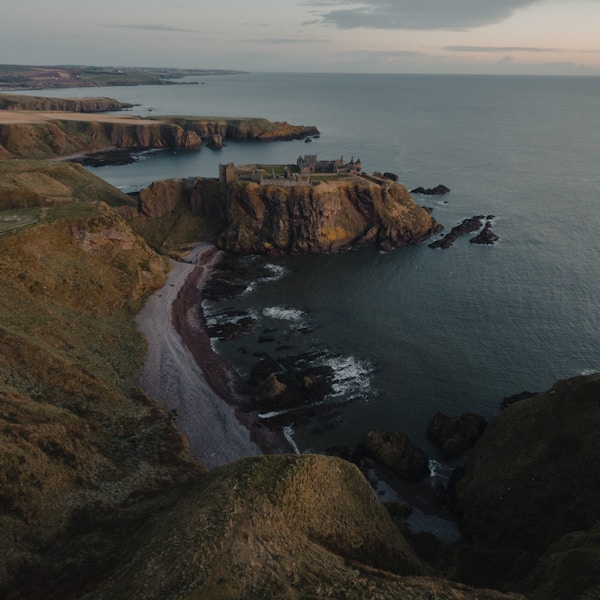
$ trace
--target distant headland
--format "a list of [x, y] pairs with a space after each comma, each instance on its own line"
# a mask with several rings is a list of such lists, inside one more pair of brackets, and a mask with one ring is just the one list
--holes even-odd
[[131, 67], [65, 66], [39, 66], [9, 65], [0, 65], [0, 89], [7, 90], [28, 90], [58, 88], [120, 86], [155, 85], [190, 83], [178, 81], [186, 77], [194, 76], [198, 77], [218, 75], [240, 74], [242, 71], [211, 69], [144, 68]]

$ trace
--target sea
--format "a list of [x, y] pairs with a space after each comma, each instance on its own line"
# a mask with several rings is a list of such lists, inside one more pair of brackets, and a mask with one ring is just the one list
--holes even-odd
[[340, 407], [327, 425], [291, 423], [287, 430], [300, 452], [322, 452], [333, 446], [355, 447], [370, 430], [402, 430], [433, 459], [439, 458], [425, 433], [437, 410], [451, 416], [473, 411], [490, 419], [499, 412], [503, 398], [524, 391], [546, 391], [556, 380], [600, 371], [600, 78], [505, 76], [250, 73], [185, 79], [185, 85], [37, 91], [31, 93], [58, 96], [104, 95], [137, 105], [131, 112], [142, 116], [181, 115], [257, 117], [319, 127], [319, 139], [266, 143], [230, 142], [221, 150], [147, 152], [131, 165], [90, 169], [97, 175], [126, 191], [134, 191], [154, 180], [175, 177], [217, 177], [219, 163], [294, 163], [301, 154], [316, 154], [323, 159], [361, 159], [364, 171], [394, 172], [408, 189], [445, 185], [452, 191], [444, 196], [414, 195], [416, 202], [429, 208], [446, 232], [469, 216], [488, 215], [499, 241], [494, 246], [477, 246], [464, 235], [449, 249], [430, 249], [427, 243], [383, 253], [373, 248], [334, 254], [261, 259], [274, 275], [249, 284], [245, 294], [224, 304], [205, 302], [204, 308], [209, 321], [231, 307], [256, 317], [256, 331], [229, 342], [215, 342], [215, 349], [228, 357], [243, 376], [250, 372], [259, 354], [296, 353], [318, 350], [337, 375], [327, 401]]

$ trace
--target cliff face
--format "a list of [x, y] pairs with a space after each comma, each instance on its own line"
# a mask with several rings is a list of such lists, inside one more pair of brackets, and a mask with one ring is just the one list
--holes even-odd
[[[239, 119], [163, 117], [156, 119], [144, 119], [105, 115], [84, 117], [70, 114], [61, 117], [61, 113], [37, 115], [35, 109], [31, 114], [10, 110], [5, 113], [4, 119], [0, 116], [0, 158], [54, 158], [79, 153], [87, 153], [112, 147], [138, 150], [168, 148], [175, 149], [200, 149], [204, 141], [212, 142], [216, 135], [223, 139], [267, 141], [302, 138], [317, 133], [317, 128], [291, 125], [286, 123], [275, 123], [262, 119]], [[22, 114], [22, 118], [14, 117]]]
[[348, 178], [309, 186], [284, 187], [241, 182], [231, 185], [227, 196], [228, 226], [217, 242], [225, 249], [239, 254], [256, 253], [276, 254], [287, 253], [318, 253], [335, 251], [353, 246], [358, 247], [372, 245], [385, 249], [412, 244], [426, 238], [436, 230], [437, 225], [426, 210], [416, 205], [405, 188], [398, 184], [381, 185], [361, 178]]
[[194, 131], [204, 140], [212, 139], [214, 135], [219, 135], [222, 139], [267, 141], [300, 139], [319, 134], [318, 128], [311, 126], [293, 125], [286, 122], [273, 122], [259, 118], [226, 118], [176, 117], [166, 117], [161, 119], [177, 124], [185, 129]]
[[196, 149], [201, 148], [202, 140], [195, 132], [185, 130], [178, 125], [151, 121], [142, 124], [138, 123], [95, 121], [63, 121], [57, 120], [37, 123], [13, 123], [0, 125], [0, 150], [6, 158], [47, 158], [97, 150], [113, 147], [140, 150], [155, 148]]

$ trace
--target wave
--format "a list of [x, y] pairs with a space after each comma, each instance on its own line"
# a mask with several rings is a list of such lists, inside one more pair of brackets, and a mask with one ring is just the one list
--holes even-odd
[[281, 306], [276, 306], [272, 307], [265, 307], [262, 312], [265, 317], [274, 319], [287, 321], [298, 324], [303, 322], [306, 316], [306, 313], [298, 309]]
[[323, 364], [329, 366], [333, 370], [332, 393], [332, 397], [354, 394], [359, 394], [364, 395], [370, 391], [372, 383], [372, 375], [374, 371], [374, 367], [370, 361], [358, 359], [354, 356], [330, 355], [324, 359]]
[[290, 272], [285, 266], [268, 263], [264, 265], [264, 269], [270, 272], [270, 275], [260, 277], [248, 283], [241, 295], [244, 296], [254, 291], [259, 284], [270, 283], [277, 281], [285, 277]]

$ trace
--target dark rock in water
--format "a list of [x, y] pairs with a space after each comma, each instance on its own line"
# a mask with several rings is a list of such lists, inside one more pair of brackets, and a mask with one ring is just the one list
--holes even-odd
[[[300, 355], [282, 357], [276, 360], [267, 355], [251, 370], [250, 381], [253, 385], [258, 385], [258, 389], [255, 399], [256, 408], [262, 411], [274, 411], [291, 409], [322, 401], [332, 390], [332, 379], [334, 372], [330, 366], [312, 364], [321, 354], [308, 352]], [[270, 390], [278, 389], [278, 394], [265, 394], [265, 387]], [[274, 386], [274, 378], [286, 388]]]
[[491, 222], [487, 221], [485, 226], [481, 232], [476, 236], [468, 240], [472, 243], [486, 245], [493, 245], [499, 238], [491, 229]]
[[387, 467], [400, 477], [412, 480], [421, 480], [429, 475], [428, 459], [422, 450], [412, 445], [407, 434], [399, 431], [387, 432], [370, 431], [366, 436], [364, 446], [365, 455]]
[[137, 162], [134, 151], [127, 149], [111, 149], [87, 154], [69, 159], [69, 162], [72, 162], [91, 167], [116, 166], [128, 165]]
[[503, 410], [516, 403], [536, 396], [539, 392], [534, 393], [527, 391], [523, 391], [521, 392], [504, 398], [501, 403], [501, 409]]
[[255, 329], [257, 322], [255, 318], [248, 316], [232, 321], [211, 325], [206, 327], [207, 331], [211, 338], [216, 338], [223, 341], [227, 341], [239, 338], [251, 332]]
[[428, 188], [418, 187], [412, 190], [411, 189], [411, 194], [418, 194], [434, 196], [444, 195], [450, 192], [449, 188], [441, 184], [440, 184], [433, 188]]
[[250, 382], [255, 385], [260, 383], [272, 374], [281, 372], [283, 367], [279, 362], [267, 354], [264, 358], [255, 365], [250, 374]]
[[479, 229], [482, 225], [481, 220], [485, 217], [478, 215], [465, 219], [458, 225], [452, 228], [450, 232], [441, 238], [429, 244], [429, 248], [439, 248], [446, 249], [452, 246], [458, 237], [470, 233]]
[[481, 436], [487, 425], [487, 421], [483, 416], [473, 413], [464, 413], [459, 417], [449, 417], [439, 411], [433, 418], [428, 428], [427, 433], [428, 437], [436, 444], [444, 458], [449, 460], [457, 457], [473, 445]]

